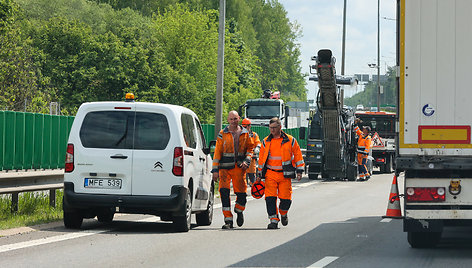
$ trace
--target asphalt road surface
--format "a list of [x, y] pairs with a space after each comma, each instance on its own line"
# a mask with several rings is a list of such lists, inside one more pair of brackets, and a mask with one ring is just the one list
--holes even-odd
[[304, 177], [301, 182], [294, 182], [293, 203], [289, 213], [289, 224], [276, 230], [266, 230], [268, 221], [264, 199], [249, 199], [246, 208], [244, 225], [230, 230], [220, 230], [223, 223], [221, 205], [217, 202], [212, 226], [202, 227], [194, 225], [189, 233], [174, 233], [171, 223], [160, 221], [158, 217], [146, 215], [117, 215], [111, 224], [102, 224], [95, 220], [85, 220], [82, 230], [66, 230], [60, 222], [27, 228], [0, 231], [0, 267], [203, 267], [448, 267], [470, 267], [472, 242], [472, 228], [446, 228], [441, 241], [436, 249], [412, 249], [407, 242], [401, 220], [381, 219], [386, 210], [393, 174], [376, 174], [367, 182], [329, 181], [311, 181]]

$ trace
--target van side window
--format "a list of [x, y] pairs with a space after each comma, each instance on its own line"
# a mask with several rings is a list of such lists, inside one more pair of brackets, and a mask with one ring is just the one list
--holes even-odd
[[195, 123], [197, 127], [197, 134], [199, 142], [201, 146], [201, 148], [205, 148], [206, 146], [206, 144], [203, 130], [202, 129], [201, 125], [197, 118], [195, 118]]
[[166, 116], [162, 114], [152, 113], [137, 112], [135, 122], [134, 149], [151, 150], [161, 150], [165, 149], [170, 139], [170, 133], [168, 121]]
[[184, 139], [188, 147], [196, 149], [196, 132], [195, 127], [193, 122], [193, 118], [191, 115], [187, 114], [182, 114], [181, 117], [181, 122], [183, 131]]

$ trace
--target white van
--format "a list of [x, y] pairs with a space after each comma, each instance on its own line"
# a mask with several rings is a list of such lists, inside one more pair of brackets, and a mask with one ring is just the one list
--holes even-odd
[[174, 105], [151, 103], [134, 102], [134, 96], [127, 94], [127, 102], [95, 102], [82, 104], [77, 113], [70, 132], [67, 148], [64, 181], [64, 225], [68, 228], [80, 228], [83, 218], [97, 218], [102, 222], [111, 222], [115, 212], [158, 215], [165, 221], [173, 221], [176, 231], [189, 231], [191, 223], [191, 214], [195, 212], [197, 225], [211, 225], [213, 212], [214, 186], [211, 175], [212, 161], [199, 120], [195, 113], [184, 107]]

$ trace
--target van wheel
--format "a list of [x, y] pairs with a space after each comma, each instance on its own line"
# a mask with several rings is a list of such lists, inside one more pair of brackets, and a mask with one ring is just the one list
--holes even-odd
[[412, 248], [431, 248], [436, 246], [436, 245], [440, 240], [442, 232], [408, 232], [408, 236], [407, 237], [408, 241]]
[[208, 201], [207, 210], [201, 213], [197, 214], [196, 215], [196, 219], [197, 225], [202, 226], [206, 226], [211, 225], [213, 216], [214, 193], [214, 186], [212, 185], [210, 189], [209, 197]]
[[83, 217], [80, 213], [75, 211], [73, 212], [65, 212], [64, 210], [63, 217], [64, 226], [69, 229], [78, 229], [80, 228], [83, 221]]
[[185, 216], [175, 216], [173, 217], [173, 221], [174, 229], [179, 232], [187, 232], [190, 230], [191, 224], [192, 205], [191, 194], [190, 190], [187, 190], [187, 193], [186, 198], [184, 203], [185, 211]]
[[107, 223], [112, 222], [114, 217], [114, 213], [113, 209], [105, 209], [101, 211], [98, 213], [97, 218], [99, 222]]

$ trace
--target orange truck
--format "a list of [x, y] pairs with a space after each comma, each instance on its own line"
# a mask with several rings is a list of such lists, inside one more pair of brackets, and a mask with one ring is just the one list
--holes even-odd
[[389, 112], [380, 112], [358, 111], [354, 115], [361, 120], [360, 126], [369, 126], [371, 129], [372, 144], [371, 155], [369, 155], [368, 167], [369, 171], [372, 171], [372, 167], [379, 167], [381, 173], [392, 173], [395, 166], [395, 126], [396, 114]]

